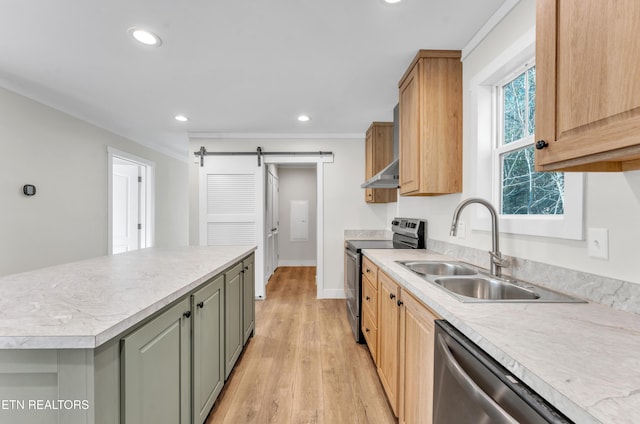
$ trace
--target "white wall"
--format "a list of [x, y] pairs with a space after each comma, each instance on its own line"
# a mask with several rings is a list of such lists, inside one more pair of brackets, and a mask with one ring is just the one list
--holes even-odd
[[[279, 167], [279, 224], [279, 266], [316, 266], [316, 218], [317, 214], [316, 187], [316, 171], [315, 167], [296, 168], [292, 167]], [[308, 224], [309, 228], [309, 236], [307, 241], [291, 241], [290, 217], [291, 200], [300, 200], [308, 202], [309, 212]]]
[[[386, 205], [367, 205], [364, 200], [364, 190], [359, 187], [364, 180], [364, 133], [361, 139], [328, 139], [324, 140], [306, 139], [277, 140], [269, 139], [210, 139], [196, 138], [190, 140], [190, 152], [196, 152], [202, 145], [209, 151], [255, 151], [259, 145], [267, 152], [298, 151], [316, 152], [321, 151], [333, 151], [335, 162], [324, 164], [324, 233], [318, 236], [324, 238], [324, 280], [325, 297], [344, 297], [344, 267], [343, 263], [344, 229], [388, 229], [387, 209]], [[198, 245], [198, 175], [199, 159], [193, 159], [190, 169], [190, 244]]]
[[[640, 275], [637, 271], [638, 245], [640, 238], [640, 171], [613, 174], [591, 173], [586, 175], [585, 188], [585, 227], [605, 228], [609, 229], [609, 261], [587, 257], [587, 241], [572, 241], [552, 238], [501, 234], [501, 250], [508, 255], [636, 283], [640, 283]], [[453, 211], [458, 202], [467, 197], [475, 196], [476, 176], [475, 144], [477, 140], [475, 129], [477, 116], [472, 100], [470, 81], [498, 55], [510, 46], [513, 41], [535, 27], [535, 0], [522, 0], [489, 34], [483, 41], [464, 61], [463, 67], [464, 105], [463, 116], [464, 164], [463, 173], [464, 193], [428, 198], [414, 198], [400, 197], [395, 214], [426, 217], [429, 221], [429, 234], [431, 238], [485, 250], [491, 248], [490, 233], [482, 231], [471, 231], [468, 225], [466, 239], [453, 238], [448, 235]], [[463, 219], [469, 223], [470, 210], [478, 206], [470, 206], [463, 214]]]
[[[156, 188], [155, 246], [188, 245], [188, 165], [97, 127], [4, 89], [0, 90], [0, 275], [28, 270], [107, 254], [108, 225], [107, 218], [107, 145], [151, 161], [155, 162]], [[32, 197], [23, 196], [22, 189], [23, 184], [35, 184], [38, 193]]]
[[[317, 213], [316, 200], [316, 168], [301, 168], [279, 167], [278, 172], [280, 187], [280, 217], [280, 234], [279, 241], [280, 247], [279, 252], [280, 256], [279, 265], [288, 266], [301, 265], [313, 267], [316, 263], [316, 217]], [[309, 205], [309, 238], [305, 241], [291, 241], [291, 200], [306, 200]]]

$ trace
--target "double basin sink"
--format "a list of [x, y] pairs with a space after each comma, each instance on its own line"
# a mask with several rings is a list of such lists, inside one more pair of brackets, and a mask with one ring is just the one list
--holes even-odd
[[396, 261], [400, 264], [425, 280], [443, 289], [462, 302], [551, 302], [568, 303], [585, 301], [558, 292], [523, 281], [499, 278], [489, 274], [484, 270], [469, 264], [451, 261]]

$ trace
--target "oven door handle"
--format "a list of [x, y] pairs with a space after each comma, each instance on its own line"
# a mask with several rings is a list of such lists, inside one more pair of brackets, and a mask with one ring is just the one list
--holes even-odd
[[358, 255], [355, 253], [347, 249], [345, 249], [345, 254], [349, 256], [352, 259], [357, 262]]
[[450, 351], [442, 335], [438, 334], [438, 344], [441, 351], [446, 357], [446, 365], [458, 382], [469, 396], [480, 404], [482, 408], [492, 420], [492, 422], [503, 424], [519, 424], [519, 422], [514, 418], [481, 389], [472, 378], [468, 375], [457, 361]]

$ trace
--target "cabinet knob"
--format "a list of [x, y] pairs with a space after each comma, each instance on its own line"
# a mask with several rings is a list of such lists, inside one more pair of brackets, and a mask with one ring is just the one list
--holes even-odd
[[365, 332], [368, 332], [366, 333], [370, 332], [370, 329], [369, 328], [365, 328]]
[[369, 298], [371, 297], [367, 296], [364, 298], [368, 301], [371, 299]]
[[204, 304], [203, 301], [199, 301], [201, 302], [197, 303], [197, 305], [199, 308], [203, 308]]
[[389, 297], [391, 298], [389, 299], [393, 299], [397, 296], [395, 294], [391, 293], [390, 293]]
[[537, 150], [541, 150], [549, 146], [549, 144], [544, 140], [538, 140], [535, 145], [535, 146]]
[[398, 306], [402, 306], [403, 305], [403, 301], [402, 300], [398, 300], [397, 303]]
[[183, 316], [186, 318], [190, 318], [191, 314], [191, 311], [187, 311], [183, 313]]

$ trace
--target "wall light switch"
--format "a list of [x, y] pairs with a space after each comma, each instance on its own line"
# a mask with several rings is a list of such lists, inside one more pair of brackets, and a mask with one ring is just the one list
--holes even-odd
[[466, 235], [466, 229], [465, 222], [461, 220], [459, 220], [457, 226], [457, 238], [464, 239]]
[[605, 228], [588, 228], [587, 232], [588, 232], [587, 238], [588, 244], [588, 253], [589, 257], [604, 259], [609, 260], [608, 251], [608, 230]]

